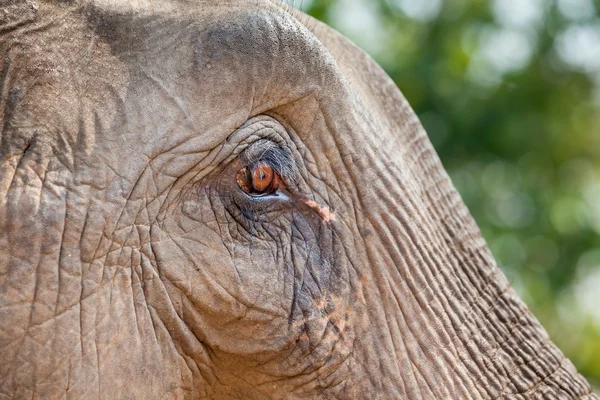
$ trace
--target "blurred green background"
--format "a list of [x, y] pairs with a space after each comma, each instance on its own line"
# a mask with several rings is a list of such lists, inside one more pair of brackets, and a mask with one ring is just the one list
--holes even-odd
[[334, 27], [370, 54], [395, 81], [419, 116], [453, 181], [480, 227], [498, 262], [517, 291], [544, 325], [552, 338], [598, 391], [600, 384], [600, 0], [288, 0], [287, 2]]

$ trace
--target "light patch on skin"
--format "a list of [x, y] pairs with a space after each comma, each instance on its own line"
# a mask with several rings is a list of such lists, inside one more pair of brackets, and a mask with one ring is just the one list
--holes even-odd
[[323, 207], [314, 201], [306, 199], [302, 199], [301, 201], [310, 208], [319, 214], [319, 215], [325, 223], [328, 223], [336, 220], [335, 214], [327, 207]]

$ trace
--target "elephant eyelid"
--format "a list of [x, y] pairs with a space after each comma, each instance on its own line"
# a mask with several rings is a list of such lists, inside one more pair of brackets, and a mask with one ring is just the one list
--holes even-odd
[[286, 184], [292, 184], [296, 182], [298, 175], [297, 167], [287, 151], [282, 148], [275, 143], [269, 140], [259, 140], [251, 145], [240, 155], [240, 159], [250, 168], [261, 162], [265, 163], [272, 167], [275, 172], [281, 177]]

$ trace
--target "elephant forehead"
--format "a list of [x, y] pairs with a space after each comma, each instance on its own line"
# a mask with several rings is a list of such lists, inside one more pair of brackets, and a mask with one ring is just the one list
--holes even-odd
[[30, 143], [33, 130], [21, 128], [36, 126], [35, 133], [55, 148], [66, 142], [59, 151], [47, 152], [62, 155], [64, 164], [77, 165], [79, 158], [102, 153], [102, 163], [109, 162], [111, 169], [126, 172], [123, 163], [128, 162], [129, 179], [134, 179], [145, 162], [162, 154], [182, 152], [212, 150], [251, 117], [310, 94], [331, 93], [341, 78], [334, 59], [326, 48], [297, 18], [272, 2], [157, 2], [96, 1], [77, 5], [65, 3], [42, 3], [31, 25], [44, 28], [16, 30], [2, 39], [20, 44], [2, 56], [4, 69], [9, 75], [10, 110], [5, 116], [14, 128], [14, 142]]
[[250, 117], [331, 85], [340, 79], [334, 59], [314, 35], [292, 16], [277, 7], [265, 5], [261, 7], [199, 7], [186, 16], [175, 10], [157, 12], [149, 16], [134, 15], [103, 17], [101, 25], [97, 16], [90, 19], [98, 25], [97, 31], [113, 50], [114, 54], [128, 66], [129, 80], [122, 118], [119, 122], [122, 128], [112, 131], [153, 145], [148, 155], [160, 153], [178, 143], [193, 141], [195, 149], [200, 151], [214, 148]]

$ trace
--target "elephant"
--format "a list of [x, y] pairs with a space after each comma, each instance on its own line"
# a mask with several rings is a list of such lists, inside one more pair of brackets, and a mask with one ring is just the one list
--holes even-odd
[[284, 4], [270, 0], [4, 0], [0, 9], [0, 398], [229, 399], [337, 398], [347, 399], [599, 399], [511, 288], [443, 167], [421, 124], [396, 85], [373, 60], [333, 29]]

